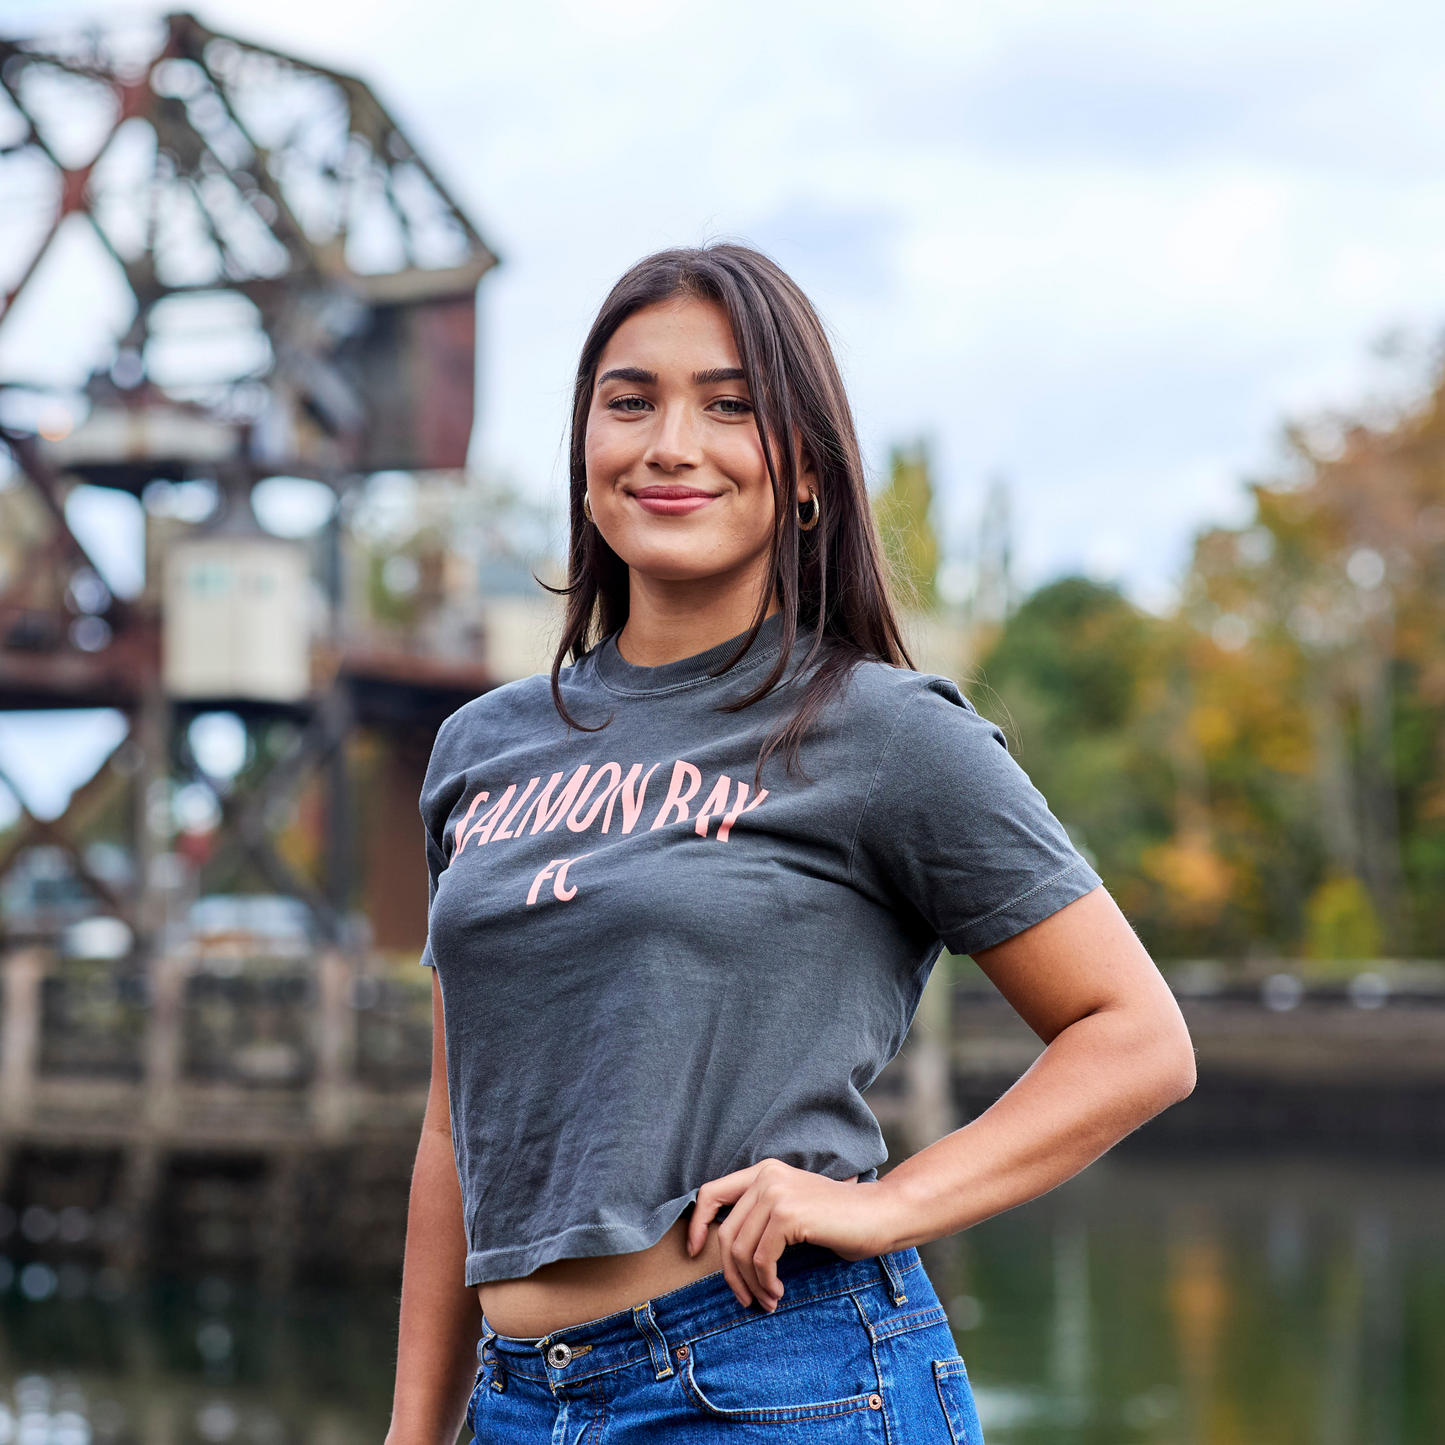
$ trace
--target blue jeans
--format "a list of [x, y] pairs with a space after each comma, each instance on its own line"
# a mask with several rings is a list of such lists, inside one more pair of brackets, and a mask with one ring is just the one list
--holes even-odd
[[500, 1336], [487, 1327], [479, 1345], [481, 1368], [467, 1414], [480, 1445], [630, 1445], [634, 1442], [805, 1442], [809, 1445], [876, 1442], [880, 1445], [983, 1445], [971, 1390], [942, 1309], [913, 1249], [850, 1264], [825, 1249], [801, 1245], [786, 1250], [778, 1268], [786, 1291], [775, 1314], [739, 1304], [720, 1273], [606, 1318], [529, 1341]]

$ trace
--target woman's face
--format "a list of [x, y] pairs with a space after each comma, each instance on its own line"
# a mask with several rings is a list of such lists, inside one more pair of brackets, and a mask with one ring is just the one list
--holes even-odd
[[[596, 527], [618, 556], [637, 574], [665, 583], [752, 576], [769, 554], [775, 518], [773, 493], [747, 387], [727, 314], [716, 302], [681, 298], [639, 310], [618, 327], [602, 354], [587, 422], [585, 449], [588, 496]], [[799, 483], [799, 501], [807, 501], [812, 476], [805, 472]]]

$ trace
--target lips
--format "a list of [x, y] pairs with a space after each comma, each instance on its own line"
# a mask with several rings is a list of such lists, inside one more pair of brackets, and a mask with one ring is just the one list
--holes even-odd
[[682, 484], [651, 484], [632, 493], [633, 498], [646, 510], [655, 515], [672, 516], [687, 515], [700, 509], [716, 499], [716, 494]]

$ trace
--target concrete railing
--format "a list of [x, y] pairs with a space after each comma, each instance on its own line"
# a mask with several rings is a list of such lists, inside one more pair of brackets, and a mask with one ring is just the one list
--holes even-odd
[[[355, 1132], [416, 1134], [430, 1061], [429, 1002], [424, 978], [402, 987], [384, 971], [332, 949], [298, 957], [233, 961], [223, 968], [199, 953], [163, 955], [137, 974], [118, 964], [110, 975], [88, 976], [40, 948], [16, 948], [0, 957], [0, 1125], [11, 1142], [29, 1137], [140, 1140], [158, 1144], [281, 1145], [344, 1141]], [[85, 989], [130, 995], [128, 1002], [87, 1009]], [[98, 1013], [102, 1035], [86, 1037], [87, 1015]]]

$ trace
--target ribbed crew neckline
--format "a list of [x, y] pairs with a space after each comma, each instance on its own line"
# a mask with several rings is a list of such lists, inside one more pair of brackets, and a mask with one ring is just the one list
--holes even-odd
[[[660, 693], [710, 680], [709, 675], [733, 655], [745, 633], [740, 634], [696, 655], [653, 667], [639, 666], [626, 661], [617, 647], [617, 634], [608, 637], [594, 653], [597, 675], [612, 690], [638, 695]], [[783, 614], [780, 610], [764, 621], [752, 645], [736, 665], [715, 679], [720, 681], [775, 658], [781, 644]]]

